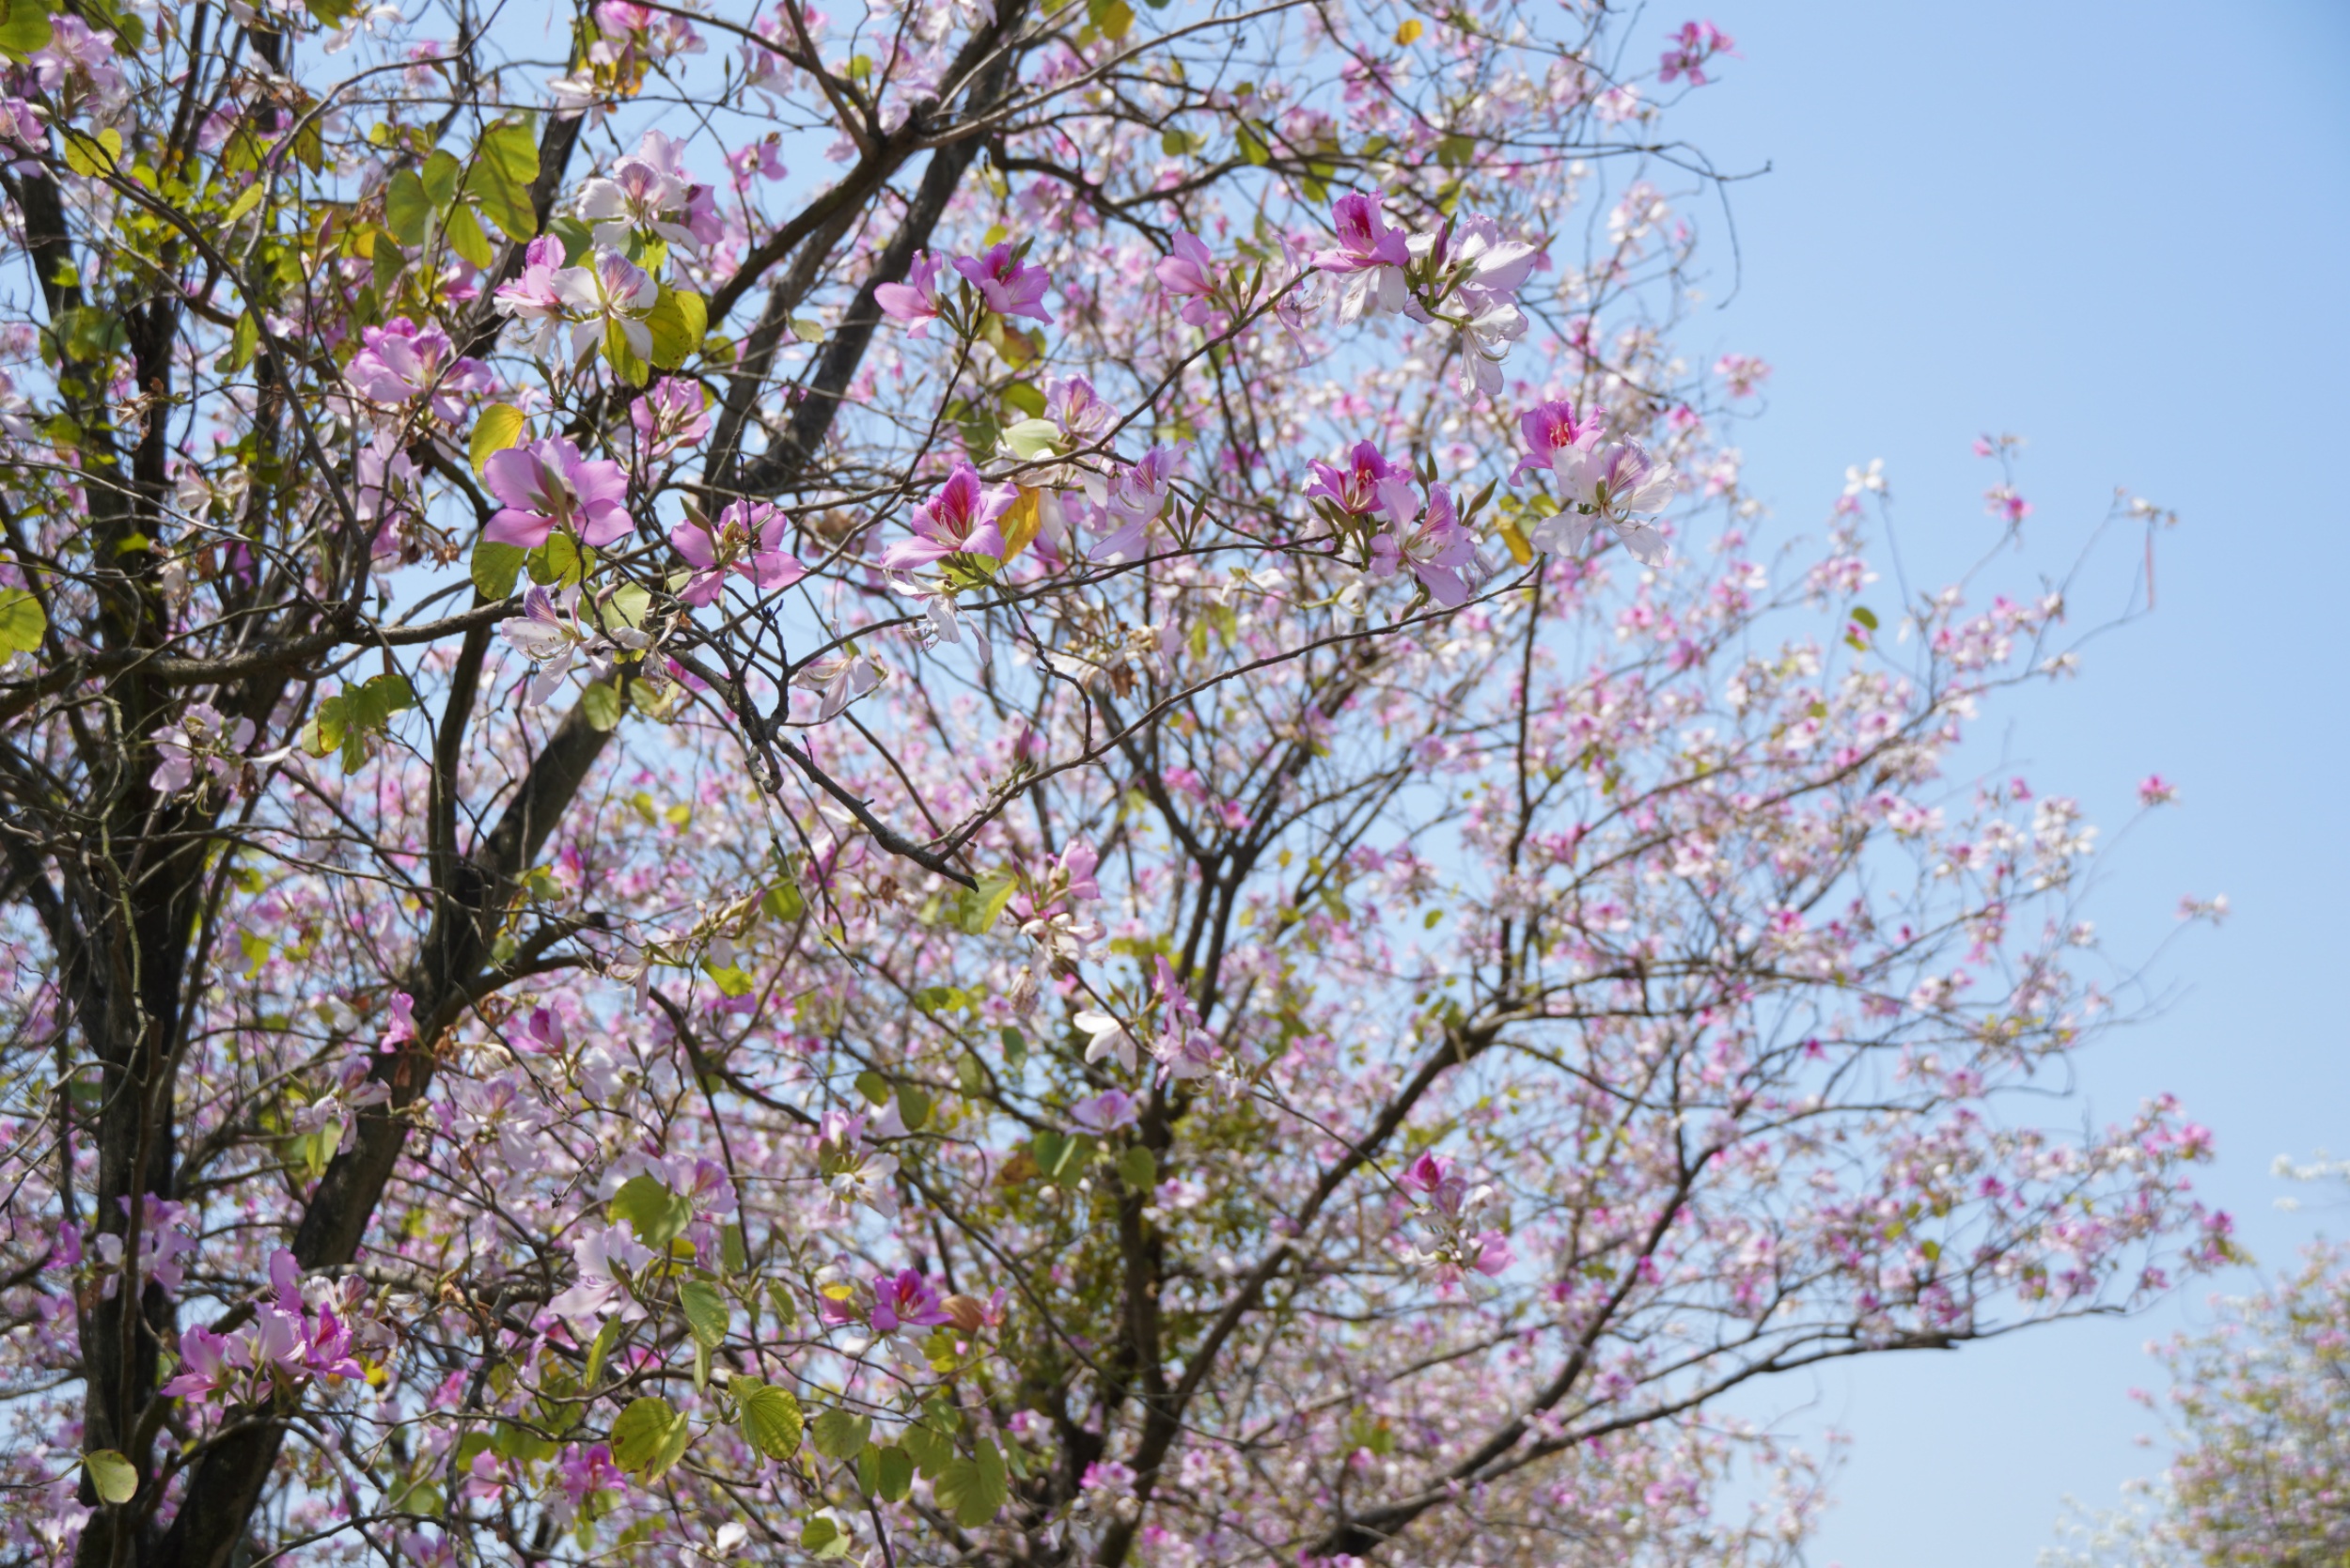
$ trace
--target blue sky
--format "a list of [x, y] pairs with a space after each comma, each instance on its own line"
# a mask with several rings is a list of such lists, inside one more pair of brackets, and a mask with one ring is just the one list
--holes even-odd
[[[1733, 196], [1745, 267], [1735, 297], [1692, 324], [1691, 349], [1755, 352], [1776, 364], [1768, 414], [1742, 434], [1749, 481], [1786, 528], [1816, 529], [1851, 463], [1885, 459], [1902, 547], [1914, 577], [1955, 569], [1997, 540], [1980, 494], [1997, 476], [1968, 449], [1979, 431], [2019, 432], [2030, 555], [2002, 570], [2019, 587], [2066, 561], [2122, 484], [2183, 514], [2161, 541], [2156, 614], [2091, 650], [2083, 679], [2016, 703], [1983, 740], [2119, 826], [2138, 778], [2160, 770], [2184, 796], [2118, 845], [2092, 913], [2117, 950], [2145, 952], [2170, 932], [2180, 894], [2227, 892], [2234, 916], [2170, 946], [2154, 973], [2173, 994], [2164, 1015], [2095, 1048], [2079, 1086], [2101, 1121], [2166, 1088], [2217, 1134], [2220, 1159], [2201, 1185], [2273, 1264], [2343, 1212], [2280, 1213], [2272, 1158], [2350, 1149], [2350, 1042], [2337, 983], [2350, 938], [2341, 593], [2350, 572], [2340, 464], [2350, 450], [2341, 374], [2350, 356], [2350, 101], [2339, 75], [2350, 49], [2350, 5], [2238, 0], [2224, 6], [2102, 0], [1725, 0], [1711, 11], [1745, 56], [1676, 113], [1676, 129], [1727, 168], [1773, 168]], [[2201, 1285], [2148, 1317], [2067, 1325], [1953, 1355], [1866, 1362], [1778, 1394], [1803, 1402], [1794, 1424], [1841, 1426], [1855, 1440], [1814, 1563], [1857, 1568], [2029, 1568], [2068, 1495], [2109, 1506], [2124, 1479], [2160, 1466], [2127, 1389], [2161, 1385], [2144, 1341], [2208, 1316]], [[1661, 38], [1683, 15], [1653, 8], [1639, 24]], [[2103, 580], [2119, 600], [2127, 560], [2114, 557]]]

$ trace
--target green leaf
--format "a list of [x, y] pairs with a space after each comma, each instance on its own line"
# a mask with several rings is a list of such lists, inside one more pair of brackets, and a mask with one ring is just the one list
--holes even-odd
[[1009, 1497], [1007, 1475], [1002, 1456], [989, 1438], [979, 1438], [974, 1459], [958, 1459], [945, 1467], [932, 1483], [939, 1505], [953, 1511], [960, 1524], [967, 1529], [978, 1528], [991, 1521]]
[[886, 1102], [891, 1092], [889, 1081], [870, 1069], [858, 1074], [854, 1080], [854, 1086], [868, 1102], [877, 1105]]
[[833, 1519], [821, 1514], [811, 1516], [803, 1523], [799, 1544], [817, 1560], [827, 1560], [845, 1557], [853, 1543], [853, 1537], [843, 1532]]
[[460, 205], [449, 210], [446, 223], [446, 231], [450, 246], [458, 255], [474, 267], [485, 269], [494, 265], [496, 252], [471, 207]]
[[936, 1478], [956, 1461], [956, 1455], [950, 1437], [926, 1425], [918, 1424], [907, 1428], [901, 1439], [904, 1449], [920, 1473], [926, 1477]]
[[216, 368], [228, 372], [239, 370], [250, 364], [258, 349], [259, 337], [258, 321], [255, 314], [249, 310], [242, 314], [232, 332], [230, 347], [216, 363]]
[[44, 610], [34, 592], [23, 588], [0, 588], [0, 652], [32, 652], [40, 648], [48, 624]]
[[135, 1468], [124, 1455], [114, 1450], [104, 1449], [88, 1452], [84, 1457], [98, 1495], [104, 1503], [118, 1505], [129, 1502], [137, 1493], [138, 1480]]
[[679, 1300], [690, 1332], [697, 1342], [713, 1350], [725, 1341], [731, 1311], [725, 1296], [715, 1286], [701, 1280], [690, 1280], [680, 1287]]
[[762, 912], [772, 918], [784, 921], [796, 920], [806, 910], [806, 901], [795, 884], [785, 883], [769, 888], [762, 897], [760, 906]]
[[798, 1450], [803, 1439], [805, 1425], [801, 1405], [791, 1391], [750, 1379], [735, 1378], [729, 1386], [741, 1413], [741, 1428], [745, 1440], [764, 1456], [776, 1461], [790, 1460]]
[[52, 39], [51, 7], [47, 0], [5, 0], [0, 5], [0, 55], [21, 65], [33, 54], [46, 47]]
[[593, 553], [579, 544], [574, 535], [563, 528], [551, 531], [546, 541], [529, 554], [525, 564], [535, 583], [570, 588], [579, 583], [594, 566]]
[[663, 284], [654, 308], [644, 318], [652, 338], [650, 356], [652, 366], [666, 369], [677, 369], [700, 345], [706, 321], [706, 307], [697, 294], [677, 291]]
[[993, 927], [1008, 904], [1017, 886], [1016, 879], [1009, 873], [997, 872], [981, 876], [976, 887], [959, 891], [952, 902], [950, 916], [957, 929], [973, 935], [983, 934]]
[[1252, 165], [1262, 166], [1270, 162], [1270, 149], [1267, 144], [1249, 123], [1244, 120], [1239, 123], [1235, 134], [1237, 146], [1245, 160]]
[[447, 210], [456, 196], [461, 170], [459, 160], [446, 149], [435, 149], [419, 170], [419, 180], [432, 209], [436, 212]]
[[1855, 606], [1851, 614], [1851, 619], [1872, 631], [1878, 630], [1880, 623], [1875, 614], [1865, 605]]
[[1139, 1145], [1129, 1146], [1119, 1157], [1118, 1168], [1121, 1181], [1131, 1189], [1138, 1193], [1148, 1194], [1155, 1187], [1157, 1180], [1155, 1161], [1151, 1150]]
[[1030, 383], [1015, 382], [1007, 385], [1000, 394], [1001, 400], [1007, 407], [1027, 416], [1040, 417], [1045, 413], [1047, 402], [1042, 390]]
[[70, 171], [90, 179], [114, 173], [121, 163], [122, 140], [119, 132], [110, 127], [94, 134], [69, 128], [65, 133], [64, 158]]
[[619, 627], [641, 629], [651, 610], [650, 591], [636, 584], [624, 584], [611, 593], [601, 608], [599, 619], [603, 630], [610, 631]]
[[869, 1441], [871, 1424], [870, 1418], [853, 1415], [845, 1410], [830, 1409], [818, 1416], [810, 1428], [815, 1447], [821, 1454], [837, 1459], [847, 1459], [858, 1453]]
[[754, 976], [738, 966], [722, 964], [713, 959], [705, 957], [700, 965], [703, 971], [717, 986], [721, 994], [729, 998], [737, 998], [749, 995], [756, 985]]
[[233, 226], [258, 206], [265, 193], [264, 181], [256, 180], [248, 184], [226, 212], [220, 221], [224, 227]]
[[1088, 21], [1105, 38], [1114, 42], [1121, 40], [1133, 25], [1134, 12], [1122, 0], [1087, 0]]
[[619, 320], [614, 319], [607, 323], [603, 345], [605, 356], [616, 376], [628, 384], [641, 386], [650, 379], [650, 366], [635, 353]]
[[1030, 1142], [1031, 1156], [1041, 1171], [1048, 1177], [1054, 1174], [1066, 1159], [1072, 1140], [1063, 1135], [1048, 1131], [1041, 1131], [1032, 1136]]
[[609, 1202], [608, 1215], [612, 1222], [628, 1221], [637, 1240], [658, 1252], [666, 1249], [692, 1220], [691, 1202], [651, 1176], [640, 1174], [626, 1181]]
[[691, 1439], [688, 1419], [658, 1396], [646, 1396], [634, 1400], [614, 1422], [608, 1439], [614, 1466], [647, 1483], [661, 1476], [682, 1456]]
[[825, 330], [820, 321], [805, 318], [793, 318], [789, 324], [795, 338], [806, 343], [821, 343], [825, 338]]
[[1015, 1073], [1023, 1069], [1028, 1051], [1028, 1045], [1025, 1034], [1015, 1027], [1007, 1025], [999, 1030], [999, 1039], [1002, 1045], [1006, 1063]]
[[618, 1341], [621, 1328], [621, 1320], [616, 1316], [605, 1321], [591, 1343], [582, 1379], [582, 1388], [592, 1393], [596, 1388], [603, 1363]]
[[622, 716], [623, 698], [618, 684], [608, 681], [601, 681], [588, 686], [582, 694], [582, 706], [588, 724], [599, 732], [608, 732], [617, 728]]
[[513, 242], [526, 242], [536, 236], [537, 221], [530, 190], [540, 172], [537, 142], [525, 126], [513, 121], [492, 126], [483, 135], [466, 181], [466, 190], [479, 203], [482, 212]]
[[903, 1085], [899, 1088], [897, 1095], [902, 1123], [909, 1132], [919, 1131], [930, 1120], [933, 1107], [932, 1097], [927, 1091], [914, 1085]]
[[394, 175], [385, 189], [385, 224], [401, 245], [413, 248], [422, 245], [432, 205], [421, 179], [414, 170], [402, 169]]
[[471, 559], [471, 579], [477, 590], [484, 600], [494, 602], [504, 600], [512, 594], [528, 552], [519, 546], [491, 541], [485, 539], [477, 544]]
[[1000, 438], [1004, 446], [1024, 462], [1058, 454], [1062, 433], [1058, 426], [1048, 420], [1025, 417], [1004, 430]]
[[914, 1460], [903, 1447], [892, 1446], [878, 1450], [878, 1483], [872, 1490], [885, 1501], [902, 1501], [910, 1495], [914, 1474]]
[[503, 404], [494, 404], [482, 410], [469, 442], [469, 458], [478, 474], [485, 473], [487, 460], [496, 452], [512, 447], [521, 441], [525, 426], [525, 416], [518, 409]]

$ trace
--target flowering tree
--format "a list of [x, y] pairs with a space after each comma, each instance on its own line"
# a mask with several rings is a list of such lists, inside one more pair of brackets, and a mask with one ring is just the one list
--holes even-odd
[[[2320, 1568], [2350, 1560], [2350, 1258], [2340, 1244], [2320, 1243], [2308, 1249], [2300, 1264], [2252, 1295], [2219, 1299], [2217, 1321], [2202, 1333], [2178, 1335], [2154, 1348], [2171, 1376], [2168, 1403], [2174, 1458], [2150, 1497], [2130, 1512], [2075, 1520], [2072, 1546], [2042, 1554], [2051, 1568]], [[2280, 1171], [2304, 1180], [2350, 1174], [2326, 1162], [2296, 1168], [2280, 1160]]]
[[1947, 771], [1979, 705], [2069, 666], [2057, 588], [1970, 605], [1963, 586], [1867, 604], [1860, 472], [1816, 545], [1762, 552], [1726, 431], [1768, 368], [1735, 354], [1699, 374], [1673, 349], [1708, 172], [1663, 126], [1731, 46], [1704, 23], [1643, 46], [1604, 8], [897, 4], [722, 15], [629, 0], [569, 10], [7, 0], [6, 196], [19, 250], [1, 492], [0, 837], [9, 949], [0, 1261], [10, 1560], [212, 1568], [274, 1558], [850, 1557], [880, 1561], [1776, 1561], [1800, 1540], [1816, 1493], [1810, 1462], [1715, 1410], [1730, 1389], [1836, 1356], [1961, 1342], [2136, 1300], [2227, 1249], [2184, 1177], [2207, 1140], [2164, 1102], [2122, 1125], [2060, 1135], [2016, 1112], [2111, 1011], [2076, 902], [2092, 838], [2069, 800]]

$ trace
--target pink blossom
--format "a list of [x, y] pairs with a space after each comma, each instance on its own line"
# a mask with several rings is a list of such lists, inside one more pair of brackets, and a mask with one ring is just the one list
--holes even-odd
[[542, 351], [556, 325], [565, 317], [565, 300], [555, 282], [565, 262], [563, 243], [554, 235], [541, 235], [532, 240], [525, 250], [523, 274], [496, 289], [493, 300], [494, 309], [510, 318], [532, 324], [529, 337], [535, 350]]
[[1043, 267], [1022, 264], [1019, 251], [1009, 242], [1001, 242], [977, 257], [958, 258], [953, 264], [957, 272], [977, 287], [988, 309], [1005, 318], [1026, 318], [1050, 324], [1054, 319], [1041, 306], [1051, 281]]
[[881, 561], [889, 570], [909, 570], [932, 563], [950, 555], [968, 554], [1000, 559], [1007, 549], [997, 524], [1016, 497], [1010, 486], [988, 487], [969, 463], [959, 463], [935, 496], [915, 508], [910, 525], [916, 538], [893, 544], [885, 551]]
[[235, 1369], [227, 1358], [230, 1341], [199, 1325], [189, 1327], [180, 1338], [182, 1372], [164, 1385], [161, 1391], [165, 1397], [208, 1400], [231, 1385], [235, 1377]]
[[875, 291], [876, 304], [892, 319], [912, 324], [911, 337], [925, 337], [929, 323], [942, 313], [935, 282], [941, 268], [941, 259], [927, 250], [916, 253], [909, 267], [909, 282], [879, 284]]
[[564, 268], [552, 274], [553, 290], [570, 312], [577, 313], [572, 327], [572, 353], [582, 356], [604, 340], [608, 329], [618, 327], [631, 353], [640, 359], [650, 357], [652, 346], [651, 331], [643, 319], [659, 301], [659, 284], [650, 274], [614, 250], [598, 250], [590, 265]]
[[1562, 478], [1576, 460], [1595, 447], [1605, 430], [1607, 416], [1597, 408], [1580, 417], [1572, 402], [1562, 400], [1542, 403], [1520, 414], [1519, 424], [1528, 447], [1509, 476], [1513, 485], [1530, 472], [1549, 470]]
[[909, 1268], [896, 1275], [878, 1275], [874, 1281], [874, 1300], [870, 1324], [878, 1334], [892, 1334], [903, 1327], [931, 1326], [949, 1321], [937, 1292], [917, 1270]]
[[1373, 574], [1386, 579], [1406, 567], [1437, 603], [1450, 609], [1467, 602], [1468, 588], [1461, 573], [1475, 564], [1475, 539], [1460, 525], [1449, 489], [1440, 483], [1430, 487], [1426, 510], [1418, 522], [1377, 536], [1371, 541]]
[[345, 380], [358, 395], [377, 404], [399, 405], [431, 393], [432, 412], [451, 423], [462, 416], [463, 405], [457, 392], [485, 388], [492, 383], [488, 370], [478, 359], [455, 356], [450, 339], [437, 325], [419, 326], [403, 315], [383, 325], [363, 328], [363, 347], [345, 369]]
[[150, 776], [150, 786], [164, 794], [177, 794], [192, 788], [200, 773], [224, 789], [233, 789], [238, 781], [243, 755], [257, 734], [254, 722], [242, 716], [228, 721], [207, 702], [197, 701], [183, 709], [178, 723], [158, 732], [154, 743], [160, 761]]
[[629, 487], [625, 473], [617, 462], [587, 459], [568, 437], [551, 437], [494, 453], [486, 462], [482, 474], [491, 492], [505, 505], [483, 531], [485, 540], [535, 549], [558, 526], [576, 535], [584, 544], [601, 549], [626, 536], [635, 525], [623, 504]]
[[2141, 807], [2152, 808], [2171, 803], [2177, 798], [2177, 788], [2158, 774], [2151, 774], [2137, 786], [2137, 797]]
[[1411, 259], [1406, 235], [1386, 226], [1380, 210], [1385, 193], [1375, 191], [1343, 196], [1333, 203], [1333, 224], [1337, 244], [1314, 256], [1317, 267], [1348, 277], [1340, 304], [1341, 321], [1353, 321], [1365, 314], [1392, 314], [1403, 311], [1410, 302], [1405, 272]]
[[1732, 39], [1709, 21], [1691, 21], [1684, 24], [1672, 38], [1671, 46], [1661, 55], [1660, 81], [1668, 85], [1684, 74], [1692, 86], [1703, 86], [1709, 80], [1702, 67], [1716, 55], [1735, 53]]
[[1671, 467], [1653, 458], [1635, 442], [1620, 442], [1593, 451], [1579, 451], [1561, 472], [1567, 497], [1582, 510], [1552, 515], [1528, 531], [1528, 540], [1536, 548], [1555, 553], [1579, 550], [1596, 524], [1604, 520], [1642, 566], [1658, 567], [1667, 557], [1668, 546], [1656, 526], [1629, 514], [1661, 510], [1678, 489], [1678, 478]]
[[664, 377], [631, 405], [631, 422], [636, 437], [636, 448], [640, 461], [650, 462], [699, 442], [709, 433], [710, 422], [700, 384], [685, 378]]
[[1175, 480], [1186, 459], [1185, 447], [1154, 447], [1140, 459], [1115, 473], [1100, 489], [1097, 503], [1104, 516], [1118, 523], [1089, 551], [1089, 559], [1097, 561], [1120, 558], [1138, 558], [1145, 554], [1150, 526], [1163, 514]]
[[1392, 518], [1399, 512], [1406, 520], [1418, 510], [1409, 497], [1410, 469], [1389, 463], [1372, 442], [1365, 439], [1350, 451], [1346, 467], [1339, 468], [1316, 459], [1308, 463], [1316, 480], [1307, 491], [1308, 499], [1322, 499], [1341, 513], [1357, 519], [1384, 511]]
[[1187, 232], [1175, 235], [1168, 255], [1156, 263], [1153, 274], [1168, 294], [1184, 299], [1181, 318], [1192, 325], [1205, 327], [1211, 317], [1216, 287], [1215, 266], [1211, 252], [1196, 235]]
[[718, 597], [725, 575], [730, 572], [752, 581], [762, 595], [787, 588], [806, 575], [806, 569], [782, 547], [791, 521], [781, 510], [768, 503], [736, 500], [722, 510], [713, 530], [688, 520], [671, 530], [670, 542], [694, 569], [694, 577], [677, 595], [683, 604], [705, 605]]
[[1113, 1089], [1073, 1103], [1070, 1107], [1071, 1119], [1085, 1131], [1100, 1135], [1132, 1124], [1136, 1120], [1140, 1103], [1136, 1097], [1123, 1090]]

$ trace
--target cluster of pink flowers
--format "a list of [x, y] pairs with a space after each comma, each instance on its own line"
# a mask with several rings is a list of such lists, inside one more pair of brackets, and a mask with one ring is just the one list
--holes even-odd
[[1733, 39], [1709, 21], [1692, 21], [1684, 24], [1660, 59], [1659, 81], [1668, 84], [1684, 77], [1692, 86], [1704, 86], [1709, 79], [1704, 67], [1718, 55], [1735, 55]]
[[322, 1380], [329, 1388], [367, 1374], [356, 1354], [380, 1333], [363, 1313], [368, 1286], [354, 1275], [337, 1285], [305, 1279], [291, 1252], [280, 1248], [269, 1264], [273, 1294], [252, 1304], [250, 1322], [241, 1330], [225, 1335], [196, 1325], [180, 1335], [181, 1372], [163, 1387], [163, 1394], [204, 1404], [231, 1405], [267, 1399], [274, 1389]]
[[1519, 420], [1528, 448], [1512, 472], [1512, 480], [1545, 470], [1574, 510], [1548, 515], [1528, 531], [1528, 541], [1537, 548], [1557, 552], [1579, 552], [1595, 525], [1604, 521], [1638, 562], [1650, 567], [1662, 565], [1669, 552], [1661, 529], [1647, 518], [1668, 507], [1681, 484], [1671, 465], [1653, 457], [1637, 441], [1606, 441], [1606, 418], [1599, 410], [1580, 418], [1571, 402], [1554, 400], [1526, 411]]
[[938, 287], [943, 266], [949, 265], [973, 290], [981, 307], [1004, 320], [1026, 319], [1048, 324], [1054, 320], [1042, 304], [1051, 281], [1044, 268], [1025, 262], [1027, 244], [1002, 241], [977, 255], [953, 258], [949, 264], [927, 250], [916, 254], [910, 264], [907, 282], [883, 284], [876, 289], [875, 299], [887, 317], [909, 325], [914, 337], [925, 336], [930, 321], [943, 318], [959, 330], [975, 329], [976, 322], [941, 293]]
[[1490, 1278], [1504, 1273], [1516, 1259], [1508, 1237], [1493, 1221], [1505, 1218], [1496, 1188], [1485, 1184], [1472, 1185], [1458, 1168], [1424, 1152], [1409, 1164], [1398, 1179], [1399, 1184], [1415, 1201], [1429, 1230], [1429, 1240], [1410, 1254], [1444, 1293], [1457, 1289], [1471, 1272]]

